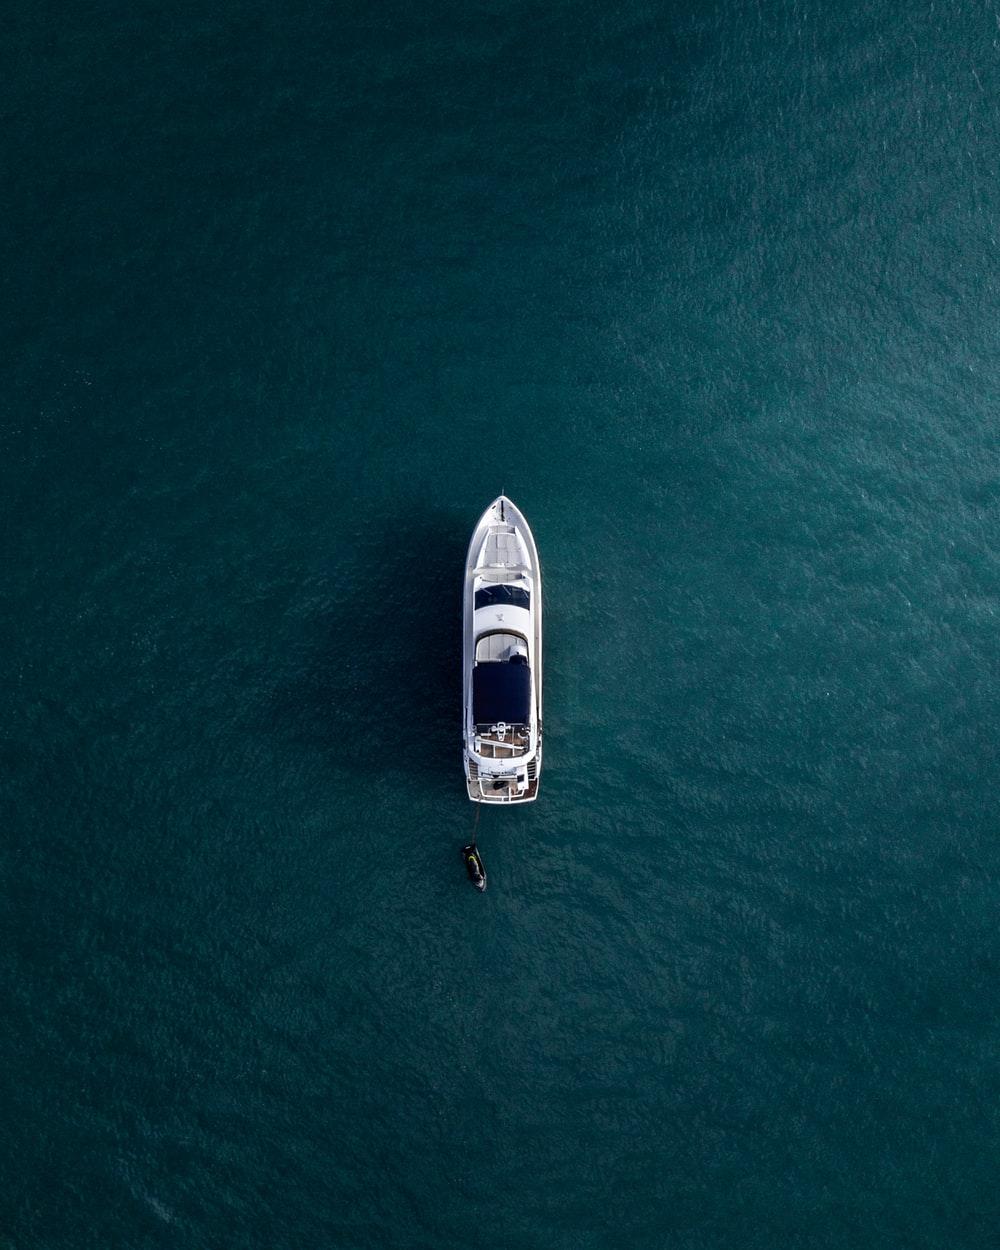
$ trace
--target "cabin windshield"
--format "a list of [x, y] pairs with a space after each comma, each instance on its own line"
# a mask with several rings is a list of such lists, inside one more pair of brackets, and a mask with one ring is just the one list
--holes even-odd
[[513, 606], [525, 609], [529, 609], [530, 599], [530, 593], [520, 587], [508, 584], [497, 584], [480, 588], [475, 592], [474, 605], [476, 610], [491, 606]]

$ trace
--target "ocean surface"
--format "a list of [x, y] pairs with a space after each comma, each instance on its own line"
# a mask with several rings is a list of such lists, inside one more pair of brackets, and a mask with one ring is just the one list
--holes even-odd
[[[895, 1250], [992, 1250], [1000, 1241], [1000, 757], [1000, 8], [989, 2], [464, 3], [41, 3], [6, 10], [0, 50], [3, 368], [0, 458], [5, 593], [0, 611], [3, 1026], [0, 1030], [0, 1245], [3, 1250]], [[460, 583], [471, 527], [502, 489], [532, 522], [545, 576], [545, 765], [537, 804], [481, 814], [487, 894], [470, 889], [458, 851], [473, 830], [460, 761]]]

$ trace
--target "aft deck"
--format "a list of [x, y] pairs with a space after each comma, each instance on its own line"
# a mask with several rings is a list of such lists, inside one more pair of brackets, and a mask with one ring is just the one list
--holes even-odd
[[537, 759], [533, 759], [527, 763], [527, 789], [519, 791], [514, 777], [498, 778], [504, 784], [495, 788], [494, 779], [488, 774], [480, 775], [476, 762], [471, 759], [467, 761], [467, 788], [469, 800], [488, 803], [506, 804], [532, 801], [537, 797], [538, 785], [538, 772]]
[[530, 732], [527, 726], [509, 727], [502, 736], [496, 732], [497, 726], [478, 726], [474, 746], [475, 753], [487, 759], [510, 759], [522, 756], [527, 752], [530, 742]]

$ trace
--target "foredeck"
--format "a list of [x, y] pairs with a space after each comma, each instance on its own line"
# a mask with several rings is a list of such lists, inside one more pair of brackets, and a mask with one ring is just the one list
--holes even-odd
[[485, 574], [522, 574], [528, 570], [523, 567], [527, 563], [525, 546], [517, 534], [514, 526], [508, 523], [501, 523], [491, 527], [487, 534], [479, 559], [479, 571]]

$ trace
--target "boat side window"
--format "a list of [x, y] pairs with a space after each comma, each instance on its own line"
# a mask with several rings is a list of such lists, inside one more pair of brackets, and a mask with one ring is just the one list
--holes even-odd
[[479, 588], [475, 593], [475, 609], [491, 606], [513, 606], [528, 609], [530, 602], [529, 592], [519, 587], [506, 584], [499, 584]]

